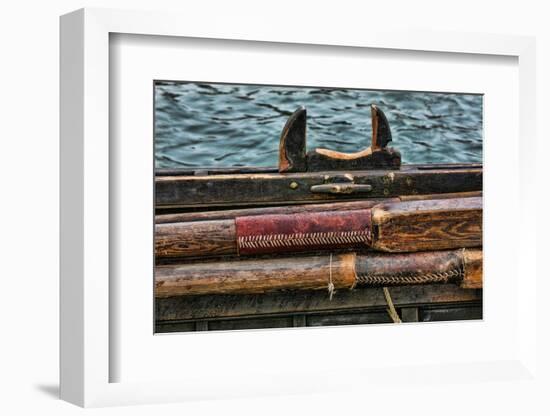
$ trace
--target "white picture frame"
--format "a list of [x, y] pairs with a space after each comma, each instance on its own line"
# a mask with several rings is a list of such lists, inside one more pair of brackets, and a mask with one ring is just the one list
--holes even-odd
[[[291, 26], [282, 30], [276, 22], [259, 25], [239, 23], [239, 33], [235, 32], [236, 22], [229, 22], [222, 18], [211, 20], [206, 26], [204, 21], [180, 14], [94, 9], [83, 9], [61, 17], [61, 381], [60, 395], [63, 399], [81, 406], [99, 406], [192, 400], [198, 398], [252, 396], [256, 395], [337, 391], [365, 385], [383, 391], [394, 378], [405, 380], [391, 389], [405, 390], [416, 384], [440, 382], [439, 374], [446, 371], [461, 382], [506, 381], [513, 384], [538, 383], [536, 372], [536, 305], [535, 296], [537, 272], [535, 266], [536, 218], [528, 207], [533, 205], [536, 192], [528, 171], [535, 133], [535, 43], [533, 38], [503, 35], [406, 31], [393, 27], [348, 28], [334, 33], [327, 33], [322, 26], [309, 25], [307, 33]], [[305, 378], [290, 371], [270, 375], [270, 379], [251, 383], [240, 381], [225, 390], [222, 384], [197, 379], [193, 374], [188, 379], [132, 382], [113, 382], [110, 368], [118, 358], [111, 348], [110, 312], [115, 309], [109, 279], [114, 264], [109, 251], [112, 222], [110, 199], [110, 172], [117, 170], [110, 158], [109, 140], [110, 134], [110, 62], [110, 34], [134, 35], [272, 42], [290, 44], [436, 52], [444, 54], [501, 55], [517, 58], [519, 71], [519, 140], [531, 142], [528, 154], [525, 146], [518, 146], [519, 195], [520, 223], [516, 225], [518, 252], [517, 271], [522, 270], [522, 285], [517, 291], [514, 333], [518, 343], [508, 357], [499, 357], [498, 361], [444, 362], [398, 368], [372, 367], [368, 374], [348, 368], [329, 367], [327, 378], [304, 386]]]

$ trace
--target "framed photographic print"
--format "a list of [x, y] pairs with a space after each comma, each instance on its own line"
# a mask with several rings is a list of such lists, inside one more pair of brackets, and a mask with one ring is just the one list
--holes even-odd
[[[519, 246], [509, 244], [507, 211], [523, 212], [526, 202], [520, 197], [530, 185], [523, 171], [529, 162], [519, 141], [532, 134], [532, 113], [521, 110], [534, 107], [534, 46], [531, 38], [507, 36], [405, 33], [393, 27], [345, 30], [329, 36], [313, 23], [308, 35], [267, 25], [232, 33], [232, 25], [222, 20], [203, 26], [189, 18], [170, 14], [87, 9], [64, 16], [61, 21], [62, 258], [61, 265], [61, 398], [85, 406], [362, 389], [383, 392], [397, 377], [400, 391], [422, 383], [518, 381], [531, 377], [535, 324], [510, 325], [533, 312], [532, 289], [524, 280], [535, 280], [532, 239], [534, 217], [522, 216], [514, 237]], [[522, 289], [516, 289], [520, 267], [522, 272]]]

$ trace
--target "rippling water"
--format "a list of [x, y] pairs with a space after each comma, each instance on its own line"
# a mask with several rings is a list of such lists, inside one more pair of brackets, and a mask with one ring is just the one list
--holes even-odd
[[318, 146], [344, 152], [354, 152], [367, 147], [371, 142], [370, 103], [378, 105], [386, 114], [392, 130], [393, 141], [391, 145], [400, 150], [404, 163], [433, 163], [482, 162], [482, 95], [345, 89], [311, 88], [171, 82], [155, 83], [155, 151], [157, 168], [251, 166], [277, 166], [279, 135], [289, 115], [302, 104], [308, 110], [307, 141], [308, 151]]

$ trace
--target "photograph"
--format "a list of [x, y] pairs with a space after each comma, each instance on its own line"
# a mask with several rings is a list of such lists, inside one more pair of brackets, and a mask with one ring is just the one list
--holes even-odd
[[154, 80], [154, 150], [155, 160], [154, 253], [155, 333], [161, 333], [468, 320], [482, 320], [483, 95], [458, 92], [403, 91], [329, 87], [237, 84], [196, 81]]

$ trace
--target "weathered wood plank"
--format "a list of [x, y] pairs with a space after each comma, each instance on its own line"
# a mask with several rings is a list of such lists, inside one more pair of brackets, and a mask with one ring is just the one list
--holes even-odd
[[421, 311], [421, 322], [447, 321], [466, 320], [475, 320], [483, 318], [482, 309], [482, 305], [463, 306], [453, 305], [448, 307], [427, 307]]
[[419, 322], [419, 308], [417, 307], [403, 307], [405, 308], [401, 308], [400, 314], [402, 322]]
[[278, 328], [291, 327], [293, 326], [293, 320], [291, 316], [275, 316], [273, 317], [251, 317], [247, 319], [222, 319], [209, 322], [209, 330], [213, 331], [218, 330], [233, 330], [256, 329]]
[[368, 312], [341, 313], [313, 314], [307, 315], [307, 326], [315, 327], [316, 326], [356, 325], [380, 323], [391, 323], [392, 321], [386, 311], [370, 311]]
[[[351, 310], [318, 312], [310, 312], [299, 314], [281, 314], [251, 317], [240, 317], [232, 319], [222, 318], [215, 318], [212, 322], [219, 321], [223, 323], [217, 327], [214, 325], [215, 329], [227, 329], [230, 324], [232, 329], [286, 328], [290, 326], [289, 318], [292, 319], [292, 326], [299, 327], [337, 325], [372, 324], [388, 323], [392, 322], [387, 312], [377, 308], [360, 308]], [[439, 304], [439, 306], [413, 307], [407, 307], [401, 308], [402, 322], [419, 322], [419, 318], [425, 310], [422, 322], [435, 321], [444, 321], [470, 319], [482, 319], [480, 302], [464, 302], [451, 304]], [[200, 325], [209, 321], [161, 321], [156, 323], [156, 332], [186, 332], [193, 331], [193, 322], [195, 322], [197, 332]]]
[[160, 321], [155, 323], [155, 333], [163, 333], [186, 332], [192, 332], [197, 330], [196, 324], [192, 321], [180, 322], [171, 322], [167, 321], [167, 322]]
[[[220, 322], [221, 326], [214, 324], [214, 330], [237, 329], [285, 328], [290, 326], [290, 319], [292, 319], [292, 326], [297, 327], [338, 325], [371, 324], [390, 323], [392, 322], [387, 312], [377, 308], [362, 308], [353, 310], [335, 311], [329, 311], [321, 313], [311, 312], [300, 314], [281, 314], [251, 317], [241, 317], [232, 319], [222, 318], [217, 318], [209, 322]], [[465, 302], [456, 304], [443, 304], [435, 307], [431, 306], [423, 307], [409, 307], [401, 308], [402, 322], [419, 322], [419, 317], [424, 311], [423, 322], [434, 321], [443, 321], [473, 319], [482, 319], [480, 302]], [[160, 321], [156, 323], [156, 332], [188, 332], [194, 330], [193, 323], [195, 323], [195, 330], [200, 331], [199, 326], [210, 321]]]
[[296, 314], [298, 315], [293, 315], [293, 326], [296, 327], [305, 327], [307, 324], [306, 319], [306, 315], [304, 314]]
[[208, 331], [209, 329], [208, 321], [197, 321], [195, 324], [195, 330], [198, 331]]
[[[403, 195], [398, 197], [401, 202], [410, 201], [427, 200], [448, 199], [465, 198], [478, 197], [482, 197], [482, 191], [473, 191], [469, 192], [447, 193], [432, 194], [414, 195]], [[383, 201], [389, 203], [398, 201], [390, 201]]]
[[477, 165], [470, 167], [430, 169], [409, 165], [390, 172], [386, 170], [356, 171], [347, 174], [347, 179], [358, 185], [370, 185], [373, 189], [367, 194], [334, 194], [315, 193], [310, 190], [312, 186], [330, 183], [339, 176], [343, 176], [343, 172], [303, 173], [292, 173], [282, 174], [274, 173], [209, 175], [197, 176], [157, 176], [155, 182], [156, 208], [261, 205], [273, 205], [321, 202], [364, 199], [365, 195], [372, 198], [396, 197], [402, 195], [407, 195], [480, 191], [482, 187], [482, 168]]
[[427, 250], [438, 250], [461, 247], [478, 247], [482, 245], [482, 197], [464, 198], [438, 200], [414, 201], [376, 205], [372, 210], [373, 243], [372, 247], [377, 250], [392, 252], [403, 252]]
[[[353, 310], [359, 308], [386, 308], [386, 302], [381, 288], [365, 288], [353, 290], [336, 290], [331, 301], [327, 291], [296, 291], [291, 296], [286, 292], [277, 292], [266, 294], [240, 295], [216, 295], [157, 298], [155, 304], [157, 321], [187, 320], [251, 316], [282, 313], [303, 313], [315, 311], [319, 312]], [[437, 285], [404, 286], [391, 288], [391, 294], [393, 302], [396, 307], [417, 307], [425, 305], [440, 305], [448, 303], [465, 302], [480, 302], [482, 298], [482, 290], [476, 289], [462, 289], [453, 284]]]

